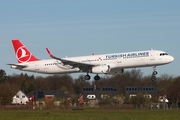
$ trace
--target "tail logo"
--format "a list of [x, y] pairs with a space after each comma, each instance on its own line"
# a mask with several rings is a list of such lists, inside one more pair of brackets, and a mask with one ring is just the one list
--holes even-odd
[[26, 50], [25, 46], [22, 46], [18, 48], [16, 52], [16, 58], [17, 58], [19, 62], [28, 62], [31, 58], [31, 54]]

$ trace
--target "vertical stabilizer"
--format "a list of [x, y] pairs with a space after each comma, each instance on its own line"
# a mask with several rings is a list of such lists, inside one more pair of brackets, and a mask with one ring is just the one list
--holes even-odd
[[14, 49], [15, 53], [18, 63], [29, 62], [33, 61], [37, 61], [38, 60], [24, 45], [19, 41], [21, 40], [12, 40], [12, 42]]

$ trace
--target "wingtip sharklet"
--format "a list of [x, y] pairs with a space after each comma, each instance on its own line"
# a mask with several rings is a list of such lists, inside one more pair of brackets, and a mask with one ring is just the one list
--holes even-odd
[[51, 58], [53, 57], [53, 55], [47, 47], [46, 49], [48, 53]]

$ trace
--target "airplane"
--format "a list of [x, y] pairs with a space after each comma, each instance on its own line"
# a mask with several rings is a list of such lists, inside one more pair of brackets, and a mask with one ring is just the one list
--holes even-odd
[[24, 71], [28, 71], [32, 72], [48, 74], [61, 74], [72, 73], [83, 72], [87, 73], [84, 77], [85, 80], [90, 80], [91, 78], [90, 74], [88, 73], [92, 73], [96, 74], [94, 78], [97, 82], [100, 78], [99, 74], [108, 74], [112, 75], [116, 74], [120, 74], [124, 73], [124, 69], [129, 68], [149, 67], [153, 67], [153, 75], [157, 75], [156, 66], [164, 65], [170, 63], [174, 61], [174, 59], [170, 54], [169, 56], [166, 52], [159, 50], [149, 50], [141, 51], [129, 52], [117, 53], [107, 54], [95, 55], [93, 54], [88, 56], [72, 57], [60, 58], [53, 55], [47, 47], [46, 49], [51, 59], [43, 60], [41, 60], [36, 57], [22, 44], [20, 40], [12, 40], [12, 42], [18, 63], [14, 64], [7, 64], [12, 68]]

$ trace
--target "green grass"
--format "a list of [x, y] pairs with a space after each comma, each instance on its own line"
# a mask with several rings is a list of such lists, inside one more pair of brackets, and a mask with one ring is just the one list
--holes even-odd
[[129, 110], [116, 110], [104, 109], [106, 110], [98, 109], [86, 109], [84, 110], [0, 110], [0, 119], [3, 120], [180, 120], [180, 110], [174, 109], [173, 111], [172, 109], [166, 110], [135, 110], [137, 109]]

